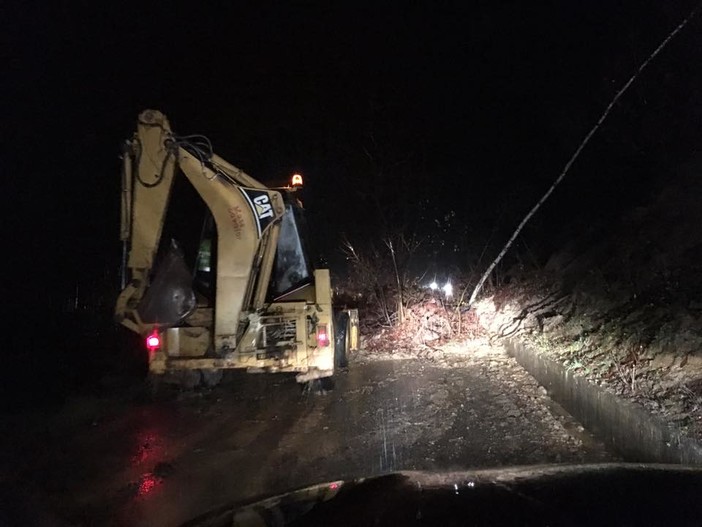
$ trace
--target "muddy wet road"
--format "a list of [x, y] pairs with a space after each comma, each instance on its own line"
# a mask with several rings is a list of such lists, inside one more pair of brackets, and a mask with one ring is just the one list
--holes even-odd
[[175, 400], [142, 404], [108, 401], [76, 402], [73, 409], [40, 425], [17, 426], [3, 439], [3, 489], [11, 488], [13, 503], [28, 503], [32, 514], [42, 513], [72, 525], [176, 525], [219, 505], [261, 494], [271, 494], [308, 483], [407, 469], [457, 469], [562, 462], [601, 461], [613, 458], [546, 397], [544, 390], [501, 350], [480, 348], [423, 360], [361, 360], [339, 375], [336, 390], [324, 396], [303, 394], [291, 377], [236, 374], [230, 382], [210, 392], [182, 395]]

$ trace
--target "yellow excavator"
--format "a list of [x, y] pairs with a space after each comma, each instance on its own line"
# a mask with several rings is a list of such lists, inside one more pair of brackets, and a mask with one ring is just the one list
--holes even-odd
[[143, 337], [153, 380], [178, 379], [186, 384], [217, 384], [224, 370], [243, 368], [250, 372], [295, 372], [298, 383], [330, 379], [335, 369], [346, 365], [348, 352], [358, 349], [358, 316], [355, 310], [333, 311], [329, 269], [315, 268], [309, 252], [303, 208], [295, 193], [302, 185], [302, 176], [295, 174], [289, 184], [269, 188], [214, 153], [210, 141], [204, 136], [177, 136], [163, 113], [148, 109], [139, 115], [136, 134], [123, 145], [122, 167], [121, 239], [122, 243], [122, 289], [115, 308], [116, 321]]

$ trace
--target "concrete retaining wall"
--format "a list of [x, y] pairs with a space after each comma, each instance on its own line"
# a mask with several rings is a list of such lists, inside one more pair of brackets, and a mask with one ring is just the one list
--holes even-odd
[[521, 342], [510, 340], [506, 345], [507, 350], [548, 392], [551, 398], [560, 404], [583, 425], [627, 461], [657, 463], [675, 463], [702, 465], [702, 443], [681, 436], [680, 432], [652, 416], [643, 409], [608, 392], [596, 385], [564, 368], [561, 364], [541, 356]]

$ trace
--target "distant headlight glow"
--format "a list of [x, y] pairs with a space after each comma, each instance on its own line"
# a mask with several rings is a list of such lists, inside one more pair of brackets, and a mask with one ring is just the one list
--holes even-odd
[[453, 287], [451, 283], [449, 282], [447, 282], [442, 288], [446, 296], [447, 297], [451, 297], [453, 293]]

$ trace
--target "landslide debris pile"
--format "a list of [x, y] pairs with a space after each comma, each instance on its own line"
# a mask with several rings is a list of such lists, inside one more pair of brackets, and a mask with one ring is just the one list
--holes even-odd
[[482, 325], [496, 336], [519, 336], [526, 339], [539, 350], [595, 382], [639, 403], [697, 438], [702, 440], [702, 205], [702, 183], [699, 170], [689, 170], [657, 191], [648, 204], [624, 213], [620, 220], [598, 235], [575, 239], [551, 256], [542, 269], [523, 274], [477, 305], [475, 311]]
[[368, 352], [398, 355], [421, 356], [431, 355], [431, 351], [448, 342], [460, 340], [464, 341], [470, 339], [474, 340], [484, 337], [486, 331], [479, 326], [475, 312], [460, 312], [455, 305], [447, 305], [439, 299], [428, 296], [405, 310], [403, 323], [390, 326], [383, 326], [376, 323], [361, 329], [364, 336], [363, 349]]

